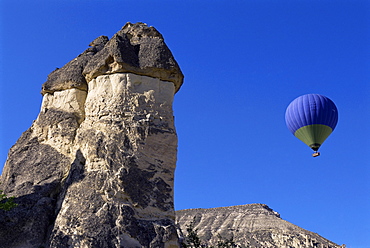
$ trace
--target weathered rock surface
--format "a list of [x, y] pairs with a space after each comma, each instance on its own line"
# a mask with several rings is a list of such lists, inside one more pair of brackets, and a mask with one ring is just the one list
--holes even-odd
[[45, 93], [53, 93], [56, 91], [60, 91], [68, 89], [75, 88], [85, 91], [87, 91], [87, 82], [85, 78], [82, 73], [85, 67], [88, 62], [98, 51], [102, 50], [104, 46], [108, 41], [108, 37], [104, 36], [100, 36], [90, 43], [90, 47], [77, 57], [62, 67], [63, 68], [58, 68], [48, 75], [48, 80], [43, 84], [41, 93], [45, 96]]
[[174, 94], [182, 85], [183, 75], [158, 31], [141, 23], [128, 24], [109, 41], [107, 37], [102, 36], [93, 41], [90, 48], [60, 69], [51, 73], [42, 88], [43, 100], [39, 116], [11, 149], [1, 177], [1, 187], [8, 196], [15, 196], [16, 208], [8, 212], [0, 211], [0, 247], [14, 248], [57, 247], [178, 247], [178, 237], [176, 229], [173, 199], [173, 186], [177, 149], [177, 137], [174, 126], [172, 106]]
[[176, 221], [186, 236], [186, 226], [194, 221], [194, 228], [198, 230], [198, 234], [200, 238], [209, 244], [216, 245], [220, 235], [224, 239], [232, 239], [241, 247], [266, 248], [337, 248], [342, 247], [326, 239], [315, 233], [306, 230], [299, 227], [280, 218], [279, 214], [263, 204], [249, 204], [239, 206], [214, 208], [208, 209], [192, 209], [176, 211]]

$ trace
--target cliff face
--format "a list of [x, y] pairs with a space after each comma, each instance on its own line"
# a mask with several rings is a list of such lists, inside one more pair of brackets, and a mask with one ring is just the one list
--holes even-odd
[[134, 24], [128, 23], [109, 40], [104, 36], [99, 37], [91, 43], [88, 49], [63, 67], [52, 72], [42, 87], [43, 101], [39, 116], [11, 149], [3, 171], [1, 187], [8, 196], [16, 196], [17, 208], [0, 214], [0, 243], [2, 247], [154, 247], [178, 247], [173, 198], [173, 184], [177, 150], [177, 137], [174, 126], [172, 104], [174, 95], [183, 82], [183, 75], [161, 35], [158, 31], [141, 23]]
[[250, 204], [239, 206], [214, 208], [210, 209], [192, 209], [176, 211], [176, 221], [186, 236], [186, 226], [193, 222], [195, 229], [198, 229], [198, 234], [201, 239], [211, 245], [216, 245], [220, 235], [223, 239], [232, 239], [241, 247], [266, 248], [272, 247], [287, 248], [337, 248], [342, 247], [326, 239], [315, 233], [306, 230], [299, 227], [280, 218], [279, 214], [263, 204]]

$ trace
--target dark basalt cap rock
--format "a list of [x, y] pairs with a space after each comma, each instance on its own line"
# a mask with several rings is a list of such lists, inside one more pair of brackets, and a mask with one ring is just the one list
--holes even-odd
[[82, 72], [87, 63], [97, 52], [101, 50], [108, 41], [108, 37], [104, 36], [100, 36], [90, 43], [91, 47], [86, 50], [76, 58], [71, 61], [65, 65], [61, 69], [58, 68], [49, 74], [46, 82], [42, 85], [42, 89], [41, 94], [43, 95], [46, 93], [52, 93], [58, 91], [75, 88], [87, 91], [87, 83], [85, 78], [82, 74]]
[[88, 81], [100, 75], [109, 74], [117, 72], [130, 72], [141, 75], [158, 78], [165, 81], [169, 81], [175, 83], [176, 93], [182, 85], [184, 77], [180, 69], [171, 52], [165, 43], [162, 35], [153, 27], [149, 27], [143, 23], [127, 23], [121, 30], [114, 35], [101, 51], [96, 54], [88, 63], [84, 69], [83, 73]]
[[165, 43], [162, 35], [153, 27], [149, 27], [143, 23], [128, 23], [108, 41], [107, 36], [101, 36], [90, 43], [91, 47], [60, 69], [58, 69], [49, 74], [48, 79], [42, 86], [42, 94], [73, 88], [77, 88], [83, 90], [87, 90], [87, 83], [98, 76], [120, 72], [130, 72], [135, 74], [158, 78], [161, 80], [173, 82], [175, 86], [176, 93], [182, 85], [184, 77], [180, 69], [171, 52]]

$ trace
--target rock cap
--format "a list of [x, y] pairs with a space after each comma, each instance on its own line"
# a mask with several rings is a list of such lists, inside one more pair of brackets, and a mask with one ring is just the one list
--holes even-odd
[[106, 36], [100, 36], [90, 43], [91, 47], [61, 68], [56, 70], [49, 74], [47, 81], [42, 86], [42, 94], [73, 88], [76, 88], [87, 91], [87, 83], [98, 76], [103, 75], [121, 72], [130, 73], [152, 77], [165, 81], [173, 82], [175, 86], [175, 93], [179, 90], [183, 82], [184, 77], [178, 65], [171, 52], [165, 43], [162, 35], [153, 27], [149, 27], [145, 24], [140, 22], [133, 24], [129, 22], [109, 40]]
[[87, 82], [85, 78], [82, 74], [84, 68], [88, 62], [97, 52], [101, 50], [108, 41], [108, 36], [100, 36], [94, 40], [90, 43], [90, 47], [71, 61], [69, 62], [61, 68], [57, 68], [52, 72], [48, 76], [47, 81], [42, 85], [42, 89], [41, 94], [52, 93], [56, 91], [60, 91], [68, 89], [75, 88], [82, 90], [87, 91]]

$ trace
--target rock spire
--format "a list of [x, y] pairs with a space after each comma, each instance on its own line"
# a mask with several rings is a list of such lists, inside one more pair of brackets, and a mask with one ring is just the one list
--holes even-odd
[[39, 115], [30, 128], [24, 133], [10, 150], [1, 179], [1, 187], [8, 196], [14, 196], [17, 208], [0, 214], [0, 245], [10, 248], [59, 247], [179, 247], [175, 221], [173, 194], [174, 171], [176, 165], [177, 137], [174, 125], [172, 106], [173, 98], [183, 82], [183, 75], [171, 52], [164, 42], [162, 35], [154, 28], [142, 23], [128, 23], [109, 40], [106, 36], [100, 36], [92, 42], [87, 50], [61, 68], [52, 72], [42, 87], [43, 101]]

